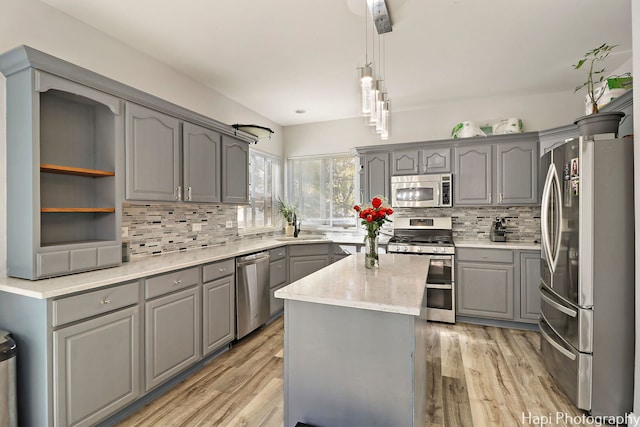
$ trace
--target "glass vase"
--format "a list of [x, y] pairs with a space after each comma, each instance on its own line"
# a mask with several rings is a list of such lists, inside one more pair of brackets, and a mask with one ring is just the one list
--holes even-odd
[[365, 257], [365, 268], [374, 269], [379, 267], [378, 245], [379, 237], [377, 233], [375, 234], [368, 234], [365, 238], [365, 245], [364, 249]]

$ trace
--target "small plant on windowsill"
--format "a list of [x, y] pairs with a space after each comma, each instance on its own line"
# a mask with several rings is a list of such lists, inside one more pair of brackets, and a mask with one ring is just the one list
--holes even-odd
[[284, 201], [278, 196], [276, 202], [276, 206], [279, 212], [286, 224], [285, 227], [285, 234], [288, 236], [292, 236], [294, 232], [293, 219], [296, 209], [293, 204], [289, 204]]

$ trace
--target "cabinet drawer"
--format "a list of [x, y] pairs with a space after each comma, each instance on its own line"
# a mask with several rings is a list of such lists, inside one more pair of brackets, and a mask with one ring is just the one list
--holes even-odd
[[195, 267], [189, 269], [177, 271], [146, 279], [145, 280], [145, 299], [149, 299], [168, 293], [195, 285], [199, 283], [199, 267]]
[[57, 326], [86, 318], [138, 303], [139, 299], [139, 283], [137, 281], [113, 287], [100, 289], [95, 291], [52, 301], [52, 322], [53, 326]]
[[273, 287], [282, 284], [286, 282], [286, 259], [282, 259], [277, 261], [270, 263], [270, 287]]
[[286, 247], [281, 247], [273, 249], [272, 248], [269, 252], [270, 258], [271, 261], [275, 261], [286, 257]]
[[69, 251], [57, 251], [55, 252], [41, 253], [37, 255], [37, 277], [43, 277], [63, 274], [70, 272], [70, 256]]
[[114, 265], [120, 265], [122, 262], [122, 244], [102, 247], [97, 248], [98, 260], [98, 266], [102, 267]]
[[97, 248], [87, 248], [89, 249], [70, 250], [70, 271], [78, 271], [90, 269], [94, 269], [98, 266], [97, 255]]
[[503, 249], [468, 248], [457, 248], [457, 261], [472, 261], [489, 262], [510, 263], [514, 263], [513, 250]]
[[307, 244], [305, 245], [295, 245], [289, 247], [289, 255], [293, 257], [294, 256], [320, 255], [329, 255], [329, 244]]
[[235, 270], [235, 259], [229, 259], [227, 260], [221, 261], [209, 264], [203, 266], [203, 284], [217, 279], [223, 277], [234, 274]]

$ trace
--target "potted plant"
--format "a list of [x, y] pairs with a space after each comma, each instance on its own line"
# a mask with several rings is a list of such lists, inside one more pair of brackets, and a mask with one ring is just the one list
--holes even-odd
[[285, 227], [285, 236], [293, 236], [294, 232], [293, 220], [293, 216], [295, 213], [295, 206], [291, 204], [285, 203], [279, 196], [276, 201], [277, 205], [277, 208], [279, 212], [286, 224]]
[[599, 85], [606, 81], [605, 76], [605, 68], [600, 69], [599, 63], [607, 58], [611, 52], [617, 45], [611, 46], [605, 43], [585, 53], [584, 57], [576, 64], [572, 66], [576, 69], [580, 69], [586, 64], [588, 68], [586, 81], [575, 88], [574, 93], [586, 88], [589, 101], [592, 106], [592, 114], [578, 118], [575, 122], [579, 127], [579, 131], [582, 136], [604, 133], [614, 133], [617, 135], [619, 123], [624, 114], [621, 112], [600, 112], [598, 108], [598, 102], [605, 91], [599, 89]]

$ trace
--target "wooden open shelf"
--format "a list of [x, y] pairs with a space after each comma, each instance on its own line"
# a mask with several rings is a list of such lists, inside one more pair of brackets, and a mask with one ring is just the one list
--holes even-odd
[[41, 208], [41, 213], [111, 213], [115, 212], [115, 208]]
[[93, 177], [101, 177], [114, 176], [115, 172], [111, 171], [97, 170], [82, 168], [72, 167], [59, 165], [47, 164], [41, 164], [40, 167], [41, 172], [55, 173], [60, 174]]

